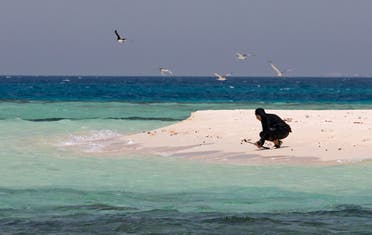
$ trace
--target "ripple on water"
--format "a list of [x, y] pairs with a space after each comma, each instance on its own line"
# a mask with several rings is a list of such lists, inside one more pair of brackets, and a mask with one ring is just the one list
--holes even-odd
[[[7, 233], [92, 233], [111, 233], [115, 234], [124, 233], [150, 233], [171, 234], [182, 233], [205, 234], [227, 234], [268, 233], [294, 233], [298, 234], [309, 233], [313, 234], [336, 233], [368, 233], [372, 227], [372, 209], [351, 205], [343, 205], [336, 207], [332, 210], [304, 212], [260, 213], [245, 213], [241, 214], [227, 213], [183, 213], [176, 210], [158, 210], [138, 211], [134, 208], [118, 207], [102, 204], [96, 204], [49, 208], [28, 213], [17, 210], [0, 211], [0, 233]], [[5, 218], [4, 214], [9, 214]]]

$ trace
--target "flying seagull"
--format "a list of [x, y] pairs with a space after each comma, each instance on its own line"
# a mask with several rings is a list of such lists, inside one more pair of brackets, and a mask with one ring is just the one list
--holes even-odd
[[171, 70], [164, 68], [160, 67], [160, 70], [159, 68], [161, 75], [167, 75], [174, 76], [173, 72]]
[[283, 74], [277, 66], [276, 66], [270, 61], [269, 63], [271, 67], [275, 72], [278, 77], [282, 77], [283, 75]]
[[235, 54], [238, 60], [243, 61], [248, 59], [246, 58], [253, 56], [257, 56], [254, 54], [243, 54], [238, 52]]
[[117, 36], [117, 42], [121, 44], [125, 42], [127, 39], [126, 38], [122, 38], [119, 34], [117, 30], [114, 31], [116, 36]]
[[289, 72], [293, 71], [295, 69], [288, 69], [284, 71], [281, 71], [277, 66], [272, 63], [272, 61], [269, 61], [269, 63], [271, 67], [275, 72], [278, 77], [283, 77], [283, 74]]
[[215, 74], [213, 75], [217, 77], [215, 78], [219, 81], [225, 81], [227, 76], [230, 76], [232, 74], [227, 74], [223, 75], [223, 76], [217, 73], [213, 73]]

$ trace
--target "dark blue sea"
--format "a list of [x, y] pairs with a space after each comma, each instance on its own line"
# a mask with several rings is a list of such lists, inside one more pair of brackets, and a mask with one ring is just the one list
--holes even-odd
[[5, 100], [32, 101], [103, 101], [138, 102], [160, 102], [201, 103], [206, 102], [211, 103], [215, 102], [258, 103], [317, 104], [372, 104], [372, 78], [353, 77], [349, 78], [311, 77], [300, 78], [294, 77], [283, 78], [271, 77], [231, 77], [226, 81], [221, 82], [211, 77], [103, 77], [85, 76], [81, 77], [71, 76], [1, 76], [0, 80], [0, 99]]

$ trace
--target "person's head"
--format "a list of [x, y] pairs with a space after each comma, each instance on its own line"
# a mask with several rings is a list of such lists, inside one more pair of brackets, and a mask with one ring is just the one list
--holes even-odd
[[264, 109], [260, 108], [257, 108], [255, 111], [256, 118], [261, 121], [263, 116], [265, 116], [266, 113], [265, 113]]

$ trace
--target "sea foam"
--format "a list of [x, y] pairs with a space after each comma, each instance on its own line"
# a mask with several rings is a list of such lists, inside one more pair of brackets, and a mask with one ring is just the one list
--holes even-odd
[[110, 130], [94, 130], [87, 133], [79, 135], [71, 135], [63, 140], [57, 144], [57, 146], [62, 147], [76, 147], [81, 148], [83, 152], [99, 152], [103, 151], [105, 147], [109, 145], [118, 138], [122, 136], [122, 135], [117, 132]]

